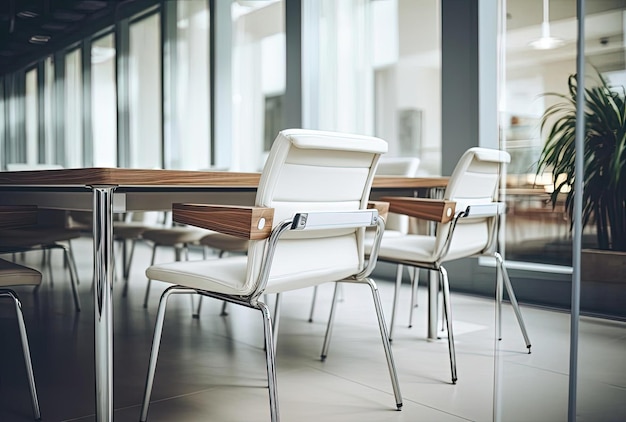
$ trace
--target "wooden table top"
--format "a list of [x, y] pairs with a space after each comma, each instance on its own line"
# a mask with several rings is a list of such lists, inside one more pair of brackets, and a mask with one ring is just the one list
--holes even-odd
[[[69, 169], [0, 172], [0, 186], [61, 186], [65, 187], [76, 186], [110, 185], [132, 187], [158, 187], [179, 187], [242, 188], [257, 189], [261, 173], [206, 171], [170, 170], [156, 169], [97, 168], [73, 168]], [[413, 178], [392, 176], [376, 176], [372, 188], [413, 188], [417, 189], [445, 187], [448, 181], [448, 177], [417, 177]]]

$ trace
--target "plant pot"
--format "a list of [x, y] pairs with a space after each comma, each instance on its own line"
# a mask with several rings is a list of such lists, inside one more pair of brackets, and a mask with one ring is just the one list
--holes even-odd
[[581, 255], [581, 311], [605, 316], [626, 318], [626, 252], [592, 249], [583, 249]]

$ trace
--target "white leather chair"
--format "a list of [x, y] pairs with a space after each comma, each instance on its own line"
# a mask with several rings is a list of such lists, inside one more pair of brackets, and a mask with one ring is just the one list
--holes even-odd
[[448, 279], [443, 263], [457, 259], [476, 256], [495, 256], [497, 267], [496, 297], [499, 313], [501, 308], [503, 280], [529, 352], [531, 345], [503, 260], [497, 249], [497, 228], [498, 218], [504, 211], [504, 204], [497, 202], [498, 189], [501, 166], [511, 160], [508, 153], [497, 150], [476, 147], [470, 149], [463, 154], [450, 177], [443, 200], [412, 198], [384, 197], [380, 199], [390, 203], [390, 212], [402, 213], [415, 217], [437, 222], [436, 233], [431, 236], [427, 235], [409, 234], [394, 238], [382, 238], [378, 259], [382, 261], [438, 271], [443, 294], [444, 313], [447, 323], [449, 351], [453, 384], [457, 379], [456, 364]]
[[234, 207], [175, 204], [173, 220], [250, 239], [247, 256], [232, 256], [204, 261], [187, 261], [151, 266], [145, 273], [150, 278], [175, 284], [164, 291], [160, 301], [140, 421], [146, 421], [155, 372], [167, 300], [174, 293], [196, 293], [259, 310], [263, 316], [271, 421], [279, 421], [279, 411], [274, 359], [275, 347], [272, 320], [268, 306], [260, 300], [261, 295], [309, 287], [328, 282], [342, 281], [368, 284], [372, 292], [382, 340], [392, 381], [396, 407], [400, 409], [402, 402], [377, 286], [368, 276], [375, 266], [378, 243], [373, 246], [369, 262], [364, 258], [364, 227], [376, 225], [381, 229], [384, 225], [376, 210], [366, 210], [372, 181], [379, 156], [387, 150], [387, 142], [371, 137], [306, 130], [286, 130], [280, 132], [273, 145], [261, 177], [254, 207]]
[[[382, 156], [379, 161], [376, 174], [380, 176], [391, 176], [414, 177], [417, 173], [420, 161], [418, 157], [392, 157]], [[383, 238], [397, 237], [408, 233], [409, 229], [409, 217], [405, 215], [393, 213], [388, 213], [385, 223], [385, 230], [383, 234]], [[366, 255], [369, 254], [374, 238], [374, 230], [367, 230], [365, 238], [365, 249]], [[309, 322], [313, 322], [313, 318], [317, 294], [317, 286], [314, 286], [313, 295], [309, 317]], [[416, 278], [419, 272], [415, 271], [411, 275], [412, 279], [413, 291], [412, 303], [415, 303], [415, 288], [417, 287]], [[390, 322], [390, 340], [392, 337], [392, 333], [395, 311], [392, 312], [392, 318]], [[403, 269], [403, 265], [397, 265], [397, 277], [402, 277]], [[398, 288], [394, 294], [398, 294]]]
[[[41, 282], [42, 276], [40, 272], [30, 268], [25, 267], [0, 258], [0, 297], [8, 298], [12, 300], [14, 305], [16, 314], [22, 347], [26, 367], [34, 417], [37, 421], [41, 420], [41, 416], [34, 376], [27, 333], [20, 301], [16, 292], [9, 287], [20, 286], [39, 286]], [[36, 207], [23, 206], [2, 206], [0, 209], [0, 227], [3, 228], [34, 224], [37, 220], [37, 211]], [[2, 347], [6, 347], [5, 343]]]

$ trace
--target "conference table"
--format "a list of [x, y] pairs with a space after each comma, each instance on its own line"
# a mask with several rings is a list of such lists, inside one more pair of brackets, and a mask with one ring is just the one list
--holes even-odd
[[[253, 205], [261, 173], [110, 168], [75, 168], [71, 169], [0, 172], [0, 205], [35, 205], [40, 208], [75, 211], [92, 211], [93, 231], [95, 339], [94, 357], [95, 358], [96, 421], [101, 422], [113, 420], [113, 315], [112, 311], [113, 253], [113, 214], [137, 211], [170, 211], [173, 203], [182, 202], [216, 204]], [[377, 176], [373, 181], [371, 200], [383, 196], [439, 196], [448, 181], [444, 177], [413, 178], [389, 176]], [[429, 279], [429, 319], [428, 336], [432, 339], [437, 338], [436, 327], [437, 285]]]

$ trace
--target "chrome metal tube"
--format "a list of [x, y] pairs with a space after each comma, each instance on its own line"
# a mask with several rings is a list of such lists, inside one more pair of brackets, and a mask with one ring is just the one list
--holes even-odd
[[98, 422], [113, 422], [113, 324], [112, 301], [113, 261], [112, 251], [113, 217], [113, 193], [116, 186], [93, 186], [93, 231], [94, 253], [94, 273], [95, 353], [96, 407], [96, 418]]
[[5, 296], [11, 298], [14, 302], [22, 346], [26, 367], [32, 403], [34, 417], [37, 421], [41, 420], [40, 408], [36, 388], [33, 371], [28, 339], [20, 301], [15, 292], [9, 289], [2, 289], [0, 292], [0, 297]]
[[456, 384], [457, 379], [456, 361], [456, 357], [454, 340], [452, 319], [449, 284], [447, 272], [444, 267], [440, 267], [441, 282], [443, 293], [443, 307], [447, 324], [449, 352], [450, 358], [452, 383]]
[[257, 302], [256, 304], [261, 311], [263, 316], [263, 320], [265, 343], [266, 361], [268, 382], [271, 422], [280, 422], [279, 406], [278, 403], [277, 382], [275, 364], [275, 347], [273, 339], [272, 320], [269, 309], [265, 303], [261, 302]]
[[402, 407], [403, 403], [398, 380], [396, 367], [394, 362], [389, 339], [389, 334], [387, 331], [382, 306], [378, 289], [376, 284], [372, 279], [368, 278], [364, 280], [370, 287], [377, 315], [381, 337], [383, 344], [394, 393], [396, 404], [398, 410]]

